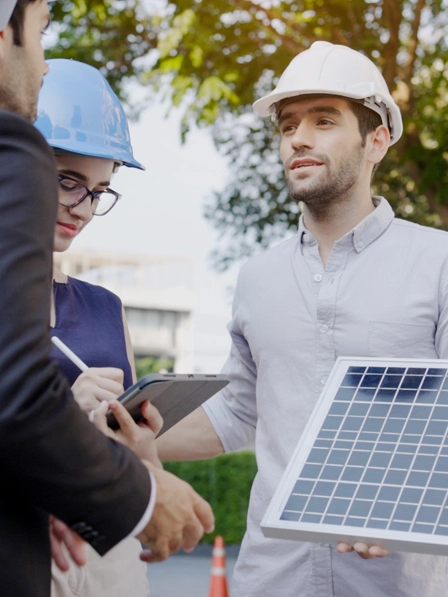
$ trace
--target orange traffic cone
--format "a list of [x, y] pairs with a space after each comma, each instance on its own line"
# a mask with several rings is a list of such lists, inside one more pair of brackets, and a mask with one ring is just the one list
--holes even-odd
[[228, 597], [228, 589], [227, 591], [225, 552], [223, 537], [217, 536], [214, 542], [214, 546], [212, 554], [212, 560], [211, 579], [209, 597]]

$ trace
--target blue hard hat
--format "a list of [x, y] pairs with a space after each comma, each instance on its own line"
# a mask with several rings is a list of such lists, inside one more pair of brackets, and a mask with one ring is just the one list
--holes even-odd
[[39, 95], [37, 119], [35, 125], [53, 148], [81, 155], [111, 159], [129, 167], [133, 167], [144, 170], [143, 166], [134, 159], [127, 119], [119, 99], [99, 70], [87, 64], [67, 59], [52, 59], [47, 61], [51, 71], [45, 76], [43, 85]]

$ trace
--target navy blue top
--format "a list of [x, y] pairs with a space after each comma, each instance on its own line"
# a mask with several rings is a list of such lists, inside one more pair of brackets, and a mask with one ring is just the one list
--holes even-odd
[[[125, 389], [132, 384], [132, 372], [127, 356], [122, 314], [122, 305], [120, 300], [116, 295], [102, 287], [68, 277], [67, 283], [54, 282], [55, 322], [55, 327], [50, 329], [51, 335], [59, 338], [82, 360], [90, 367], [116, 367], [124, 370], [124, 385]], [[68, 359], [58, 348], [54, 347], [52, 355], [58, 362], [63, 373], [72, 385], [81, 372], [79, 368]]]

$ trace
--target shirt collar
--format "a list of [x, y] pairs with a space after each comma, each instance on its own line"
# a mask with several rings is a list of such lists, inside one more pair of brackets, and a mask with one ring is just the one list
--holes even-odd
[[[388, 227], [394, 218], [394, 213], [389, 203], [384, 197], [375, 196], [371, 198], [375, 207], [374, 211], [361, 221], [358, 225], [336, 242], [339, 244], [345, 244], [348, 242], [352, 242], [355, 249], [358, 253], [378, 238]], [[303, 214], [299, 219], [298, 233], [301, 244], [311, 245], [317, 243], [313, 236], [306, 228], [303, 221]]]
[[360, 252], [374, 241], [388, 228], [395, 216], [393, 211], [389, 203], [384, 197], [374, 196], [372, 199], [376, 209], [360, 222], [352, 231], [353, 244], [356, 251]]

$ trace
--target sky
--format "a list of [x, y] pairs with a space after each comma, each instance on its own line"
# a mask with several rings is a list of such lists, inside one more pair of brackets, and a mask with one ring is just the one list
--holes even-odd
[[193, 266], [193, 287], [197, 297], [193, 317], [195, 333], [194, 356], [194, 371], [200, 373], [215, 373], [220, 370], [228, 354], [230, 343], [226, 326], [230, 319], [232, 291], [235, 287], [238, 267], [224, 274], [218, 274], [209, 264], [209, 255], [217, 240], [217, 233], [202, 215], [204, 204], [213, 191], [222, 189], [230, 175], [225, 160], [215, 149], [209, 132], [204, 130], [192, 130], [183, 146], [180, 141], [180, 114], [175, 112], [165, 119], [166, 108], [154, 103], [143, 112], [138, 122], [129, 123], [135, 158], [146, 166], [145, 172], [123, 167], [114, 177], [111, 187], [124, 196], [112, 211], [103, 218], [95, 218], [73, 244], [73, 248], [110, 250], [127, 253], [188, 258]]

